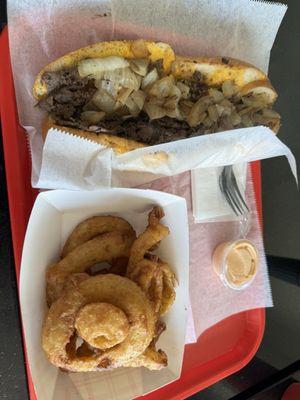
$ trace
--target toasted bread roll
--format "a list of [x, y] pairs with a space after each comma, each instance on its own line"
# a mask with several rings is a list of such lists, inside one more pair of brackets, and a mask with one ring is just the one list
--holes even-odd
[[43, 138], [51, 126], [112, 148], [117, 155], [145, 146], [226, 130], [258, 125], [267, 125], [277, 134], [280, 126], [280, 115], [271, 109], [278, 96], [265, 73], [250, 64], [229, 57], [188, 57], [176, 56], [169, 45], [139, 39], [135, 41], [117, 41], [97, 43], [69, 53], [46, 66], [38, 75], [33, 87], [33, 95], [39, 101], [39, 105], [48, 112], [43, 128]]
[[[150, 61], [154, 62], [160, 59], [163, 59], [163, 65], [166, 72], [170, 70], [171, 64], [175, 58], [172, 48], [167, 44], [160, 42], [156, 43], [151, 41], [138, 41], [119, 41], [101, 42], [76, 50], [61, 57], [47, 65], [41, 70], [36, 79], [33, 86], [33, 94], [36, 99], [39, 100], [47, 94], [47, 86], [43, 80], [42, 77], [45, 72], [54, 72], [77, 66], [78, 62], [81, 60], [89, 58], [102, 58], [110, 56], [118, 56], [130, 59], [135, 58], [149, 58]], [[143, 43], [145, 43], [147, 51], [143, 49]]]

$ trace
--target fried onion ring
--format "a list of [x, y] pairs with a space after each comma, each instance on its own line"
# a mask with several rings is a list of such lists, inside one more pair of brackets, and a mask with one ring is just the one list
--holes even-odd
[[128, 275], [129, 278], [138, 284], [145, 293], [153, 305], [154, 311], [160, 315], [163, 315], [167, 313], [174, 301], [176, 296], [175, 288], [176, 282], [175, 275], [168, 264], [159, 259], [157, 256], [147, 255], [148, 258], [143, 259], [136, 267], [131, 274]]
[[130, 224], [124, 219], [119, 217], [113, 216], [96, 216], [87, 219], [77, 225], [68, 238], [63, 248], [62, 253], [62, 259], [69, 253], [77, 247], [82, 244], [101, 234], [106, 233], [117, 231], [120, 232], [125, 232], [131, 234], [135, 239], [135, 232]]
[[159, 268], [158, 264], [152, 261], [147, 259], [143, 259], [136, 267], [128, 277], [132, 280], [139, 285], [139, 286], [147, 295], [147, 296], [153, 305], [155, 313], [159, 313], [162, 301], [163, 291], [163, 276], [162, 272]]
[[150, 250], [157, 247], [160, 241], [169, 234], [169, 229], [160, 222], [164, 215], [163, 210], [159, 207], [154, 207], [148, 217], [148, 226], [144, 232], [140, 234], [133, 244], [131, 250], [127, 270], [127, 276], [139, 285], [152, 303], [155, 311], [158, 315], [163, 315], [169, 310], [175, 299], [175, 283], [176, 285], [175, 275], [168, 264], [159, 259], [157, 256], [146, 253]]
[[168, 361], [167, 356], [162, 350], [156, 350], [155, 345], [159, 338], [161, 334], [166, 328], [165, 323], [161, 321], [157, 321], [156, 326], [156, 330], [155, 335], [152, 341], [149, 346], [144, 353], [125, 365], [123, 366], [132, 367], [140, 367], [142, 366], [151, 370], [159, 370], [167, 366]]
[[144, 258], [146, 253], [154, 247], [163, 239], [169, 235], [169, 229], [165, 226], [160, 223], [160, 219], [164, 217], [164, 213], [161, 207], [154, 207], [152, 211], [149, 214], [148, 221], [148, 225], [145, 231], [139, 235], [137, 239], [134, 242], [131, 249], [130, 256], [127, 269], [127, 275], [131, 274], [139, 262], [141, 262]]
[[167, 366], [168, 362], [166, 353], [165, 352], [161, 350], [157, 350], [151, 346], [149, 346], [142, 355], [139, 356], [129, 362], [124, 364], [123, 366], [128, 367], [144, 367], [150, 370], [159, 370]]
[[[95, 371], [127, 365], [146, 351], [155, 336], [155, 323], [156, 319], [151, 304], [140, 288], [133, 282], [127, 278], [111, 274], [106, 274], [88, 278], [78, 284], [71, 290], [66, 291], [50, 308], [44, 322], [42, 334], [42, 346], [48, 358], [52, 364], [65, 370], [76, 372]], [[126, 316], [129, 327], [128, 332], [124, 332], [124, 340], [118, 344], [105, 350], [94, 349], [90, 355], [88, 345], [84, 345], [81, 357], [76, 350], [74, 337], [80, 314], [87, 305], [102, 304], [104, 303], [111, 305], [120, 310]], [[115, 329], [112, 320], [111, 330]], [[101, 314], [94, 318], [103, 318]], [[109, 326], [109, 317], [105, 317]], [[91, 324], [95, 327], [96, 320]]]
[[99, 274], [103, 274], [110, 273], [122, 276], [126, 276], [127, 267], [128, 261], [128, 257], [119, 257], [121, 258], [113, 259], [110, 263], [110, 267], [106, 268], [102, 268], [102, 269], [95, 272], [91, 271], [90, 272], [88, 268], [89, 275], [93, 276]]
[[66, 278], [72, 274], [85, 272], [88, 268], [97, 263], [106, 261], [109, 262], [120, 257], [128, 257], [134, 238], [132, 234], [117, 232], [111, 232], [97, 236], [77, 247], [64, 258], [55, 264], [51, 265], [46, 272], [46, 289], [47, 301], [49, 305], [59, 298], [62, 293]]
[[162, 272], [163, 276], [163, 291], [162, 300], [159, 312], [160, 315], [165, 315], [169, 310], [175, 300], [176, 295], [175, 288], [177, 281], [176, 283], [176, 278], [174, 273], [171, 269], [168, 263], [159, 260], [159, 267]]
[[86, 273], [77, 273], [69, 276], [66, 279], [63, 286], [63, 292], [74, 289], [83, 281], [89, 278], [89, 275]]
[[124, 341], [129, 331], [129, 322], [124, 312], [120, 309], [109, 303], [90, 303], [80, 309], [75, 321], [75, 327], [81, 338], [95, 348], [103, 350], [110, 348]]

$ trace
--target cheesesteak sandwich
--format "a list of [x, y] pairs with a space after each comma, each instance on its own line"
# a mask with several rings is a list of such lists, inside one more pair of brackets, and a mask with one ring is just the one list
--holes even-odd
[[51, 126], [111, 147], [118, 154], [147, 145], [153, 145], [191, 137], [233, 129], [261, 125], [269, 126], [276, 134], [280, 126], [280, 116], [272, 107], [278, 95], [263, 72], [249, 64], [228, 57], [210, 58], [191, 58], [176, 56], [169, 45], [140, 39], [133, 41], [120, 41], [102, 42], [77, 50], [58, 59], [46, 66], [38, 75], [33, 87], [33, 94], [42, 110], [48, 111], [43, 131], [44, 137]]

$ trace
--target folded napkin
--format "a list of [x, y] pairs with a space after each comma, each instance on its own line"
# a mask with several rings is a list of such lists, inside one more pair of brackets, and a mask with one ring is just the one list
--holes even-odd
[[[233, 211], [229, 205], [225, 200], [219, 188], [219, 177], [223, 167], [219, 167], [213, 168], [198, 168], [191, 171], [192, 205], [194, 218], [196, 223], [205, 222], [229, 221], [236, 220], [236, 217]], [[245, 197], [247, 170], [247, 163], [234, 164], [233, 170], [241, 193]]]

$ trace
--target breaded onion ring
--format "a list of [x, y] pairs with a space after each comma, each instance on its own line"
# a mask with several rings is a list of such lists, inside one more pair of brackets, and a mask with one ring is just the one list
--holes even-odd
[[144, 259], [139, 262], [131, 274], [127, 274], [128, 278], [132, 280], [139, 285], [139, 286], [147, 295], [147, 296], [153, 305], [155, 313], [159, 313], [162, 301], [163, 291], [163, 275], [161, 270], [160, 270], [157, 262], [154, 262], [148, 259]]
[[149, 346], [145, 351], [145, 352], [136, 358], [125, 364], [124, 366], [131, 367], [140, 367], [142, 366], [151, 370], [159, 370], [167, 366], [168, 363], [167, 356], [162, 350], [156, 350], [155, 345], [159, 338], [161, 334], [166, 328], [165, 323], [161, 321], [157, 321], [155, 335], [152, 341]]
[[97, 236], [77, 247], [64, 258], [55, 264], [51, 265], [46, 272], [46, 287], [47, 301], [49, 305], [59, 298], [62, 293], [66, 278], [72, 274], [84, 272], [90, 267], [97, 263], [106, 261], [109, 262], [120, 257], [128, 257], [134, 238], [131, 234], [116, 232], [112, 232]]
[[167, 366], [168, 362], [166, 353], [165, 352], [161, 350], [156, 350], [153, 346], [149, 346], [143, 354], [137, 357], [129, 362], [124, 364], [123, 366], [128, 367], [144, 367], [150, 370], [159, 370]]
[[127, 275], [131, 274], [139, 262], [141, 262], [144, 258], [146, 253], [154, 247], [164, 238], [169, 235], [169, 230], [166, 226], [162, 225], [159, 221], [164, 215], [162, 208], [158, 207], [154, 207], [150, 213], [148, 219], [148, 226], [144, 232], [140, 234], [133, 244], [131, 249], [130, 256], [127, 269]]
[[169, 234], [169, 229], [159, 222], [164, 215], [163, 210], [159, 207], [154, 207], [148, 217], [148, 226], [144, 232], [140, 234], [133, 244], [131, 250], [126, 275], [140, 286], [152, 303], [155, 311], [158, 315], [162, 315], [166, 313], [174, 302], [176, 293], [174, 288], [176, 283], [175, 276], [169, 265], [161, 260], [157, 256], [146, 253], [150, 250], [157, 247], [160, 241]]
[[[152, 306], [143, 292], [135, 283], [126, 278], [111, 274], [106, 274], [88, 278], [75, 286], [72, 290], [66, 291], [50, 308], [44, 322], [42, 334], [42, 346], [51, 363], [66, 370], [75, 372], [94, 371], [126, 365], [145, 352], [155, 335], [155, 317]], [[77, 354], [74, 336], [83, 314], [86, 306], [100, 304], [100, 307], [107, 307], [106, 304], [112, 305], [115, 314], [116, 309], [120, 310], [122, 315], [121, 320], [126, 315], [127, 321], [124, 326], [123, 332], [124, 340], [112, 347], [105, 350], [94, 349], [90, 352], [87, 345], [81, 346], [83, 355]], [[100, 325], [103, 317], [100, 312], [91, 323], [92, 327], [91, 331], [95, 334], [97, 327], [97, 317]], [[106, 316], [106, 329], [111, 323], [111, 330], [114, 331], [113, 321], [110, 322], [110, 317]], [[121, 324], [116, 323], [118, 330]], [[129, 328], [127, 332], [127, 323]]]
[[101, 234], [115, 231], [122, 232], [130, 234], [135, 238], [135, 232], [130, 224], [124, 219], [119, 217], [111, 216], [96, 216], [87, 219], [77, 225], [68, 238], [63, 248], [62, 253], [62, 259], [69, 253], [77, 247], [82, 244]]
[[124, 341], [128, 333], [130, 326], [126, 315], [122, 310], [109, 303], [91, 303], [81, 308], [78, 313], [75, 322], [75, 327], [81, 338], [95, 348], [103, 350], [110, 348]]
[[77, 273], [69, 276], [66, 279], [63, 286], [63, 292], [74, 289], [83, 281], [89, 278], [89, 275], [86, 273]]
[[163, 284], [162, 299], [160, 308], [159, 313], [161, 315], [165, 315], [169, 310], [175, 300], [176, 294], [175, 290], [176, 282], [176, 278], [174, 273], [171, 269], [168, 263], [164, 262], [159, 259], [158, 264], [159, 262], [159, 267], [162, 272], [163, 276]]
[[154, 311], [160, 315], [163, 315], [167, 313], [174, 301], [176, 296], [175, 288], [176, 282], [175, 275], [168, 264], [159, 259], [157, 256], [147, 255], [150, 259], [146, 258], [139, 262], [131, 274], [127, 274], [129, 278], [138, 284], [145, 293], [153, 305]]

